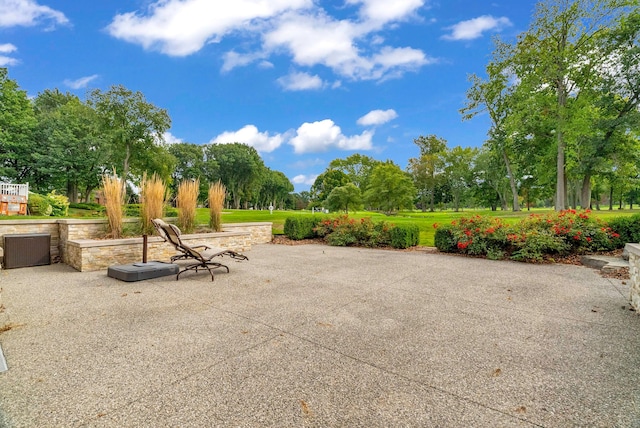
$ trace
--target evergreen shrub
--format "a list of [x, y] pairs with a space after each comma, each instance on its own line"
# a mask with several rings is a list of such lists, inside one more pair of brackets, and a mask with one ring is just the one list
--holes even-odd
[[622, 246], [626, 243], [636, 243], [640, 242], [640, 213], [629, 216], [612, 218], [608, 222], [608, 226], [619, 235], [620, 246]]
[[297, 217], [286, 217], [284, 225], [284, 234], [289, 238], [293, 240], [299, 240], [317, 237], [315, 229], [320, 219], [314, 216], [308, 217]]
[[419, 241], [419, 229], [418, 225], [414, 224], [399, 224], [401, 225], [396, 225], [390, 229], [390, 243], [393, 248], [403, 249], [418, 245]]

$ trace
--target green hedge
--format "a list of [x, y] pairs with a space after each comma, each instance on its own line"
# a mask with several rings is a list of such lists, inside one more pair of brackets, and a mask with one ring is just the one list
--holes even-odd
[[608, 226], [614, 231], [620, 235], [619, 239], [622, 245], [626, 243], [635, 243], [640, 242], [640, 214], [635, 214], [631, 216], [617, 217], [608, 220]]
[[454, 235], [451, 227], [444, 225], [446, 226], [439, 226], [435, 231], [434, 239], [434, 243], [438, 250], [444, 252], [456, 252], [457, 248], [457, 240]]
[[299, 240], [316, 237], [316, 232], [314, 231], [320, 219], [314, 216], [309, 217], [289, 217], [285, 219], [284, 228], [284, 234], [289, 238], [295, 240]]
[[95, 203], [70, 203], [69, 208], [78, 209], [88, 210], [101, 212], [105, 210], [105, 206]]
[[395, 226], [390, 229], [390, 234], [391, 246], [394, 248], [403, 249], [418, 245], [419, 241], [419, 229], [418, 225], [414, 224], [401, 224]]

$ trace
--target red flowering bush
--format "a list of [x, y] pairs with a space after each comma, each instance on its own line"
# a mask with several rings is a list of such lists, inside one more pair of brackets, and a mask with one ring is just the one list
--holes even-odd
[[477, 216], [459, 219], [446, 226], [441, 226], [436, 229], [436, 246], [443, 251], [452, 251], [486, 256], [493, 259], [503, 258], [508, 255], [515, 260], [542, 260], [545, 255], [594, 252], [613, 249], [620, 245], [619, 235], [599, 219], [593, 217], [589, 211], [564, 210], [543, 215], [533, 214], [523, 219], [515, 225], [505, 225], [497, 218]]
[[390, 233], [390, 229], [394, 226], [384, 222], [379, 222], [375, 223], [369, 218], [356, 219], [347, 217], [349, 215], [342, 215], [335, 218], [322, 220], [315, 229], [317, 235], [324, 238], [329, 245], [340, 246], [361, 246], [372, 247], [389, 245], [391, 240]]

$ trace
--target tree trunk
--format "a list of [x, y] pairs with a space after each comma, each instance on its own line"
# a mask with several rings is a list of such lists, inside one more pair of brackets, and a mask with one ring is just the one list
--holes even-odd
[[613, 209], [613, 197], [614, 191], [613, 186], [610, 187], [609, 204], [609, 210], [612, 211]]
[[77, 183], [71, 181], [67, 181], [67, 199], [68, 197], [70, 203], [77, 203], [78, 201], [78, 187]]
[[503, 157], [505, 164], [510, 183], [510, 185], [513, 197], [513, 212], [520, 211], [517, 188], [515, 181], [515, 177], [513, 175], [511, 167], [510, 162], [505, 149], [503, 147], [502, 151]]
[[431, 189], [430, 200], [430, 212], [434, 212], [436, 210], [434, 209], [435, 203], [435, 187]]
[[581, 207], [586, 210], [591, 208], [591, 175], [587, 173], [583, 179], [581, 193]]
[[[123, 163], [123, 169], [121, 177], [122, 183], [122, 191], [123, 203], [125, 199], [126, 201], [126, 186], [129, 170], [130, 149], [130, 145], [126, 143], [125, 157]], [[114, 169], [114, 173], [115, 175], [115, 171]]]

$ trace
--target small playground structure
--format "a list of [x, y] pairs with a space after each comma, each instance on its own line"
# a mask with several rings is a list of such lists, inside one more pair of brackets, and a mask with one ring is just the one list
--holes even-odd
[[19, 184], [1, 183], [0, 181], [0, 215], [27, 215], [27, 207], [29, 187], [28, 183], [24, 184]]

